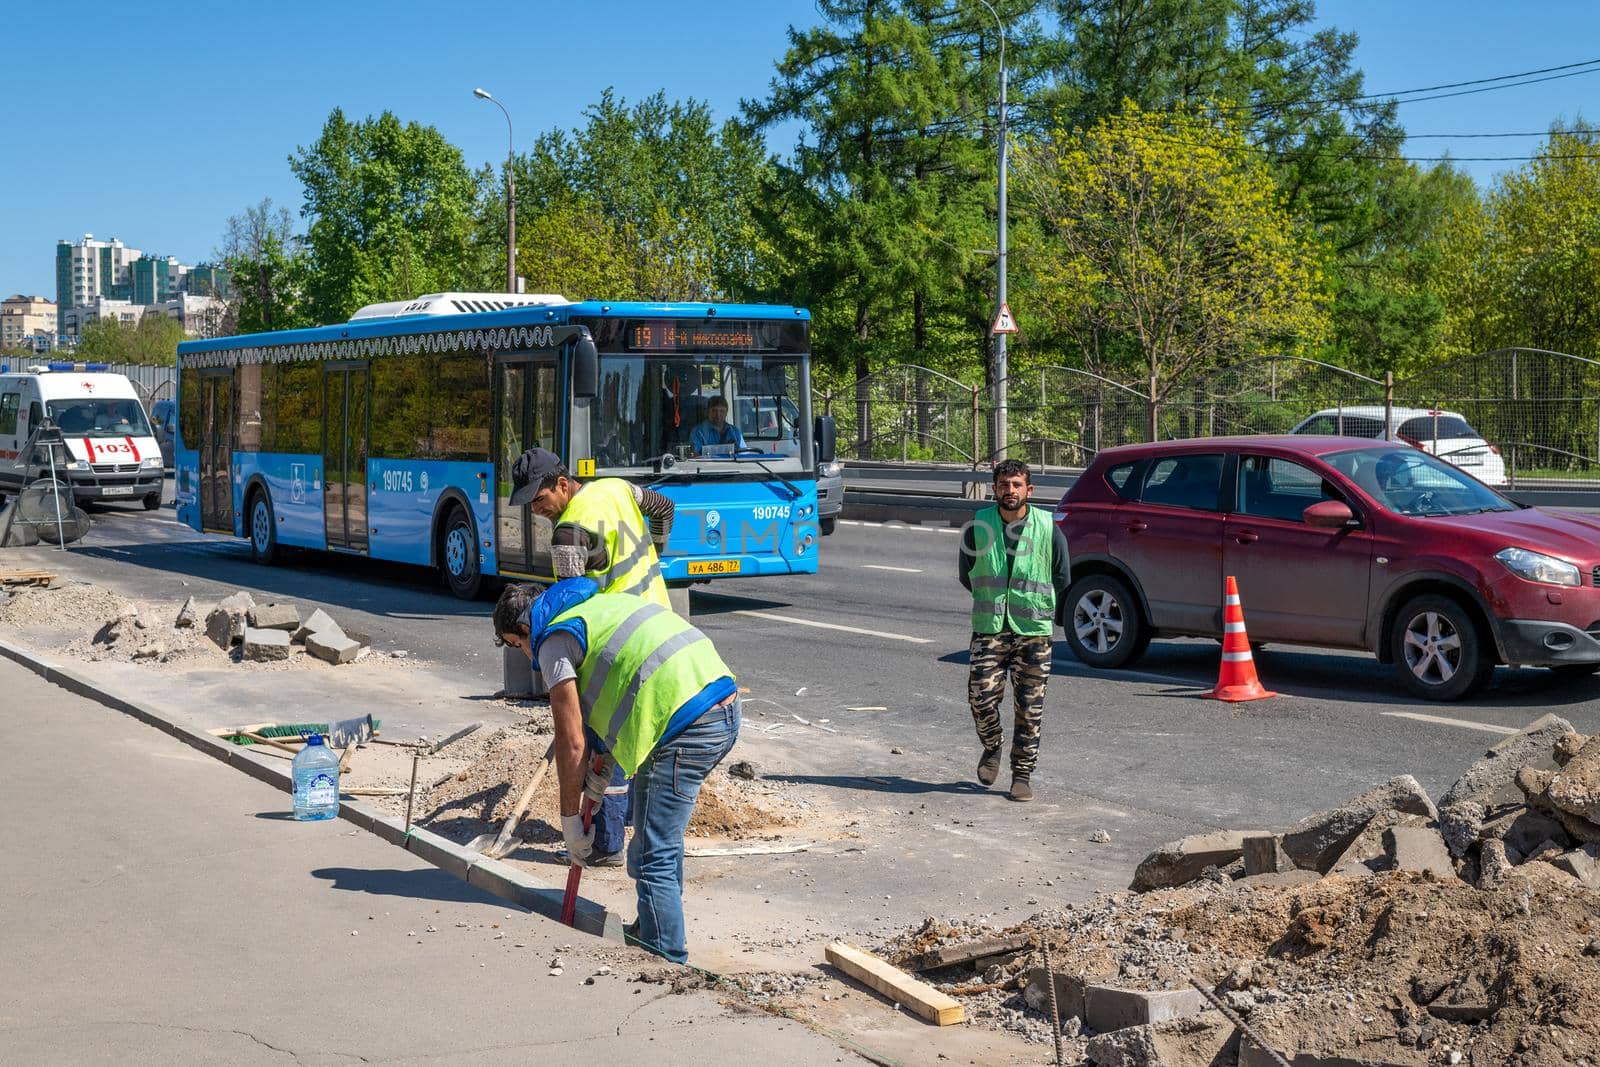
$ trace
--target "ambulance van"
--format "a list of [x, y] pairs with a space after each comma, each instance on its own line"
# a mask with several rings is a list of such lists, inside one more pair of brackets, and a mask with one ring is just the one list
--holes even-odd
[[69, 455], [65, 471], [59, 472], [71, 485], [76, 502], [139, 500], [148, 511], [160, 508], [163, 485], [162, 456], [138, 394], [126, 376], [113, 373], [58, 371], [32, 367], [21, 373], [0, 373], [0, 497], [18, 492], [28, 474], [27, 456], [21, 455], [31, 436], [45, 419], [60, 429]]

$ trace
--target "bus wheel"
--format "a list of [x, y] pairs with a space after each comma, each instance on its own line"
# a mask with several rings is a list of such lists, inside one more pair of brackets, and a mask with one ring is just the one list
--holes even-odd
[[275, 519], [269, 497], [265, 492], [258, 490], [251, 497], [251, 502], [248, 509], [250, 544], [252, 557], [255, 562], [262, 565], [271, 565], [276, 561], [277, 553]]
[[468, 601], [477, 597], [483, 582], [475, 530], [470, 516], [458, 507], [451, 511], [444, 525], [440, 553], [441, 568], [446, 584], [454, 596]]

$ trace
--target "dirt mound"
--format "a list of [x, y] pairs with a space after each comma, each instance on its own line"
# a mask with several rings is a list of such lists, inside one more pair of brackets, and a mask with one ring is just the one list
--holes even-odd
[[[507, 816], [539, 765], [549, 742], [548, 713], [524, 724], [498, 730], [475, 745], [464, 768], [426, 793], [420, 809], [426, 813], [420, 821], [433, 830], [460, 841], [498, 826]], [[733, 779], [719, 767], [703, 785], [687, 832], [692, 836], [746, 839], [769, 835], [775, 829], [799, 823], [802, 813], [798, 805], [784, 798], [775, 785]], [[558, 805], [558, 781], [552, 769], [538, 788], [520, 832], [525, 840], [545, 842], [561, 840], [559, 829], [552, 821]]]
[[[1002, 933], [1049, 938], [1055, 971], [1118, 987], [1150, 990], [1187, 988], [1190, 976], [1225, 991], [1226, 1000], [1265, 1038], [1290, 1058], [1360, 1053], [1364, 1061], [1422, 1065], [1448, 1062], [1455, 1051], [1467, 1062], [1541, 1067], [1600, 1060], [1600, 895], [1538, 863], [1519, 870], [1500, 888], [1489, 892], [1404, 871], [1275, 887], [1213, 880], [1142, 895], [1122, 893], [1039, 915]], [[1011, 988], [989, 991], [966, 1002], [973, 1017], [1047, 1041], [1046, 1017], [1017, 989], [1026, 968], [1040, 966], [1036, 954], [1016, 961], [1002, 974], [940, 973], [949, 989], [997, 979]], [[890, 959], [903, 960], [942, 944], [956, 944], [998, 931], [930, 921], [880, 947]]]
[[126, 600], [113, 592], [88, 583], [57, 581], [48, 587], [30, 586], [19, 587], [8, 596], [0, 596], [0, 624], [19, 629], [32, 628], [69, 628], [74, 629], [97, 628], [108, 619], [116, 618]]

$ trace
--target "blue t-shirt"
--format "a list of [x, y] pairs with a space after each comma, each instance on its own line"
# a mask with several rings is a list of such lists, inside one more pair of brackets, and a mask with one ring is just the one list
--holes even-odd
[[703, 452], [711, 447], [731, 445], [742, 451], [746, 445], [741, 433], [732, 423], [725, 423], [720, 431], [708, 420], [696, 426], [691, 434], [691, 444], [697, 452]]

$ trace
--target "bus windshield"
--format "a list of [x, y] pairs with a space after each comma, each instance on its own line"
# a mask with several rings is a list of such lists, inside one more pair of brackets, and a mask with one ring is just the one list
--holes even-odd
[[51, 400], [46, 403], [47, 415], [65, 435], [76, 437], [103, 437], [152, 436], [142, 405], [136, 400], [131, 398], [94, 399], [82, 398], [69, 400]]
[[803, 454], [802, 442], [809, 442], [800, 355], [709, 353], [671, 356], [606, 354], [600, 356], [599, 392], [591, 408], [591, 440], [598, 467], [615, 471], [650, 467], [666, 454], [680, 466], [706, 475], [735, 470], [799, 472], [812, 470], [812, 457]]

